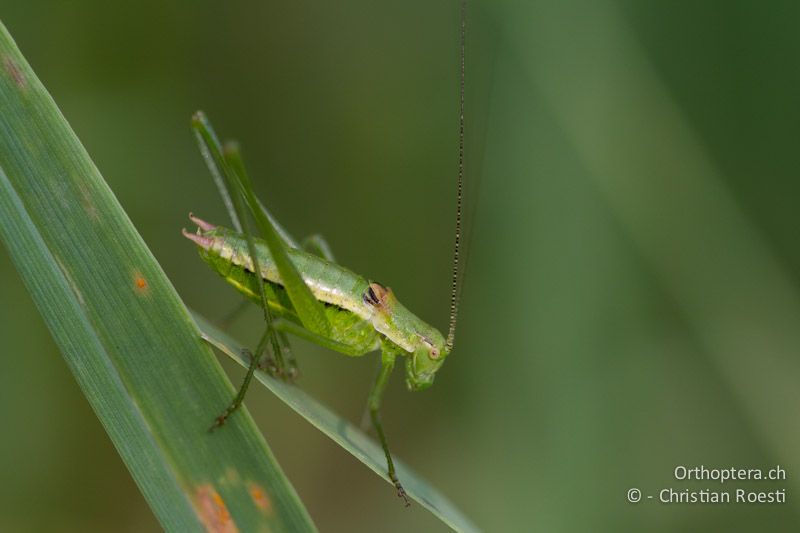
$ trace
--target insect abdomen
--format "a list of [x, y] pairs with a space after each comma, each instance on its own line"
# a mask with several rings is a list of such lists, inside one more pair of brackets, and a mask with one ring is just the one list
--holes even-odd
[[[365, 346], [374, 341], [376, 349], [378, 345], [378, 334], [367, 320], [340, 304], [351, 300], [353, 291], [348, 291], [335, 284], [349, 281], [347, 275], [351, 276], [352, 281], [357, 282], [357, 276], [336, 265], [302, 252], [295, 254], [290, 252], [290, 256], [302, 274], [304, 280], [312, 289], [318, 299], [326, 304], [324, 310], [332, 329], [332, 338], [340, 342]], [[224, 246], [217, 250], [213, 246], [202, 253], [203, 257], [215, 270], [241, 293], [259, 305], [261, 301], [257, 277], [251, 269], [250, 260], [245, 267], [243, 257], [250, 258], [232, 249], [228, 251]], [[280, 316], [300, 324], [299, 318], [294, 311], [287, 292], [282, 285], [276, 282], [276, 269], [270, 258], [258, 253], [259, 266], [262, 270], [266, 296], [271, 310]], [[301, 254], [309, 257], [297, 256]]]
[[[342, 308], [354, 313], [364, 319], [368, 319], [368, 311], [363, 305], [362, 296], [368, 285], [368, 281], [347, 269], [310, 253], [293, 248], [288, 250], [290, 258], [297, 268], [305, 282], [319, 301]], [[258, 285], [253, 273], [253, 266], [244, 236], [226, 228], [218, 227], [210, 231], [203, 232], [202, 236], [209, 239], [208, 247], [203, 247], [201, 255], [213, 268], [244, 294], [258, 302]], [[279, 273], [266, 244], [256, 239], [256, 254], [263, 279], [271, 285], [272, 290], [278, 299], [285, 295]], [[292, 309], [287, 297], [282, 304], [287, 309]]]

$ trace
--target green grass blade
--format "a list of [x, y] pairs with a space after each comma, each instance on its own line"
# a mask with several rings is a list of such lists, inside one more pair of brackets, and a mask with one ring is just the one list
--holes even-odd
[[243, 228], [240, 215], [237, 210], [227, 184], [226, 167], [224, 159], [222, 155], [221, 146], [216, 134], [202, 111], [198, 111], [192, 118], [192, 127], [194, 131], [199, 149], [226, 208], [234, 229], [239, 232], [243, 232]]
[[[296, 386], [286, 383], [263, 372], [258, 372], [255, 377], [279, 398], [313, 425], [391, 484], [386, 472], [386, 462], [384, 454], [379, 444], [349, 422], [323, 406]], [[443, 495], [401, 462], [395, 459], [395, 466], [398, 474], [408, 495], [456, 531], [470, 532], [479, 530], [462, 512]], [[198, 314], [193, 312], [194, 318], [204, 333], [207, 340], [223, 353], [247, 369], [248, 362], [243, 359], [237, 347], [242, 345], [228, 335], [218, 329]]]
[[[217, 136], [206, 116], [202, 111], [198, 111], [192, 118], [192, 124], [200, 150], [205, 159], [228, 209], [231, 219], [238, 231], [245, 235], [249, 254], [255, 272], [261, 271], [256, 252], [256, 247], [245, 208], [244, 200], [238, 191], [237, 178], [224, 156]], [[273, 356], [282, 363], [282, 352], [278, 336], [272, 326], [273, 320], [265, 290], [265, 280], [258, 275], [257, 281], [262, 310], [266, 327], [266, 337], [263, 339], [271, 344]], [[260, 344], [253, 355], [257, 360], [261, 358], [266, 344]], [[237, 395], [237, 399], [246, 392], [249, 376]]]
[[[222, 146], [210, 122], [204, 112], [198, 111], [192, 116], [192, 125], [199, 148], [218, 190], [232, 222], [232, 227], [239, 232], [244, 232], [240, 221], [241, 215], [236, 213], [231, 193], [227, 184], [227, 174], [229, 170], [223, 154]], [[259, 200], [258, 205], [261, 212], [268, 218], [283, 241], [290, 247], [297, 248], [298, 244], [292, 236], [277, 221]]]
[[238, 148], [235, 144], [230, 143], [225, 146], [223, 153], [226, 161], [232, 170], [242, 194], [249, 207], [263, 238], [267, 244], [271, 255], [279, 272], [283, 285], [304, 327], [315, 334], [330, 338], [330, 325], [324, 311], [323, 304], [315, 298], [294, 264], [289, 258], [286, 247], [277, 230], [262, 210], [253, 190], [251, 181], [245, 167]]
[[[206, 429], [235, 393], [173, 288], [50, 97], [20, 53], [4, 26], [0, 23], [0, 235], [79, 384], [160, 522], [169, 531], [313, 531], [314, 525], [248, 414], [242, 413], [223, 430], [210, 435]], [[37, 354], [13, 354], [27, 358]]]

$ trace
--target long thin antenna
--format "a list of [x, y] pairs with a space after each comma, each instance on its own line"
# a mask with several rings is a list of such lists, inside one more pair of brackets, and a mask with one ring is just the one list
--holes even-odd
[[464, 118], [465, 98], [465, 65], [466, 11], [466, 0], [460, 0], [460, 31], [459, 35], [460, 53], [459, 116], [459, 142], [457, 188], [457, 208], [454, 246], [449, 329], [446, 341], [446, 348], [448, 352], [453, 351], [455, 332], [456, 327], [460, 295], [459, 284], [460, 250], [462, 227], [461, 229], [462, 215], [463, 191], [465, 128]]

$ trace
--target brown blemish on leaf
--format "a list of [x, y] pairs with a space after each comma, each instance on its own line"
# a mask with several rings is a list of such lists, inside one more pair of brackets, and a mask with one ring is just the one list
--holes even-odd
[[85, 305], [85, 301], [82, 293], [75, 282], [71, 275], [69, 271], [61, 260], [58, 256], [54, 256], [55, 259], [60, 269], [77, 299], [81, 305]]
[[272, 505], [271, 500], [264, 489], [254, 482], [248, 482], [248, 490], [253, 501], [258, 508], [266, 514], [272, 514]]
[[91, 195], [87, 187], [83, 182], [79, 186], [79, 191], [81, 195], [81, 204], [84, 209], [92, 220], [96, 221], [99, 220], [99, 214], [97, 209], [92, 200]]
[[237, 470], [233, 468], [228, 468], [225, 472], [225, 477], [227, 481], [232, 485], [236, 485], [236, 484], [240, 483], [241, 479]]
[[5, 69], [8, 74], [19, 88], [22, 89], [26, 88], [27, 84], [26, 78], [21, 70], [14, 60], [10, 57], [7, 56], [3, 58], [3, 65]]
[[208, 531], [214, 533], [238, 533], [238, 529], [229, 512], [223, 499], [211, 484], [204, 484], [197, 488], [195, 500], [195, 505], [201, 520]]

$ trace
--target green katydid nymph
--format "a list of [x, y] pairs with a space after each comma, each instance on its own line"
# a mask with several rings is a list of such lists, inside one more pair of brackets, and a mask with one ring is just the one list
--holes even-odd
[[[256, 238], [255, 244], [261, 276], [268, 286], [268, 303], [278, 318], [273, 323], [274, 328], [321, 344], [350, 356], [361, 356], [380, 349], [393, 355], [408, 355], [405, 376], [409, 390], [422, 390], [432, 385], [435, 374], [449, 352], [445, 339], [440, 332], [417, 317], [398, 301], [391, 289], [376, 282], [372, 282], [329, 260], [302, 249], [292, 248], [287, 249], [289, 257], [316, 300], [324, 304], [324, 313], [330, 326], [328, 338], [321, 338], [305, 327], [286, 294], [280, 273], [265, 241]], [[196, 243], [200, 249], [200, 255], [211, 267], [248, 298], [260, 303], [259, 289], [245, 237], [240, 233], [224, 227], [217, 227], [192, 215], [191, 219], [198, 227], [198, 233], [183, 232], [185, 236]]]
[[[408, 389], [415, 391], [428, 388], [453, 347], [461, 281], [459, 265], [464, 157], [464, 91], [465, 9], [462, 1], [460, 33], [460, 101], [456, 220], [449, 330], [446, 337], [403, 306], [388, 287], [359, 275], [336, 263], [326, 242], [317, 235], [299, 244], [280, 226], [256, 197], [236, 144], [221, 146], [206, 117], [199, 111], [193, 118], [193, 125], [201, 149], [228, 209], [233, 229], [214, 225], [190, 214], [198, 230], [194, 233], [183, 230], [183, 235], [196, 244], [204, 261], [242, 294], [259, 305], [264, 313], [266, 329], [256, 349], [250, 354], [251, 363], [243, 384], [230, 406], [215, 421], [212, 430], [223, 425], [240, 406], [256, 369], [264, 368], [273, 375], [290, 381], [297, 375], [296, 366], [289, 347], [287, 333], [349, 356], [359, 356], [381, 350], [381, 367], [368, 399], [368, 411], [386, 457], [388, 476], [407, 505], [409, 500], [397, 476], [379, 416], [381, 397], [398, 357], [405, 357], [405, 379]], [[250, 218], [254, 220], [263, 238], [252, 237]]]

